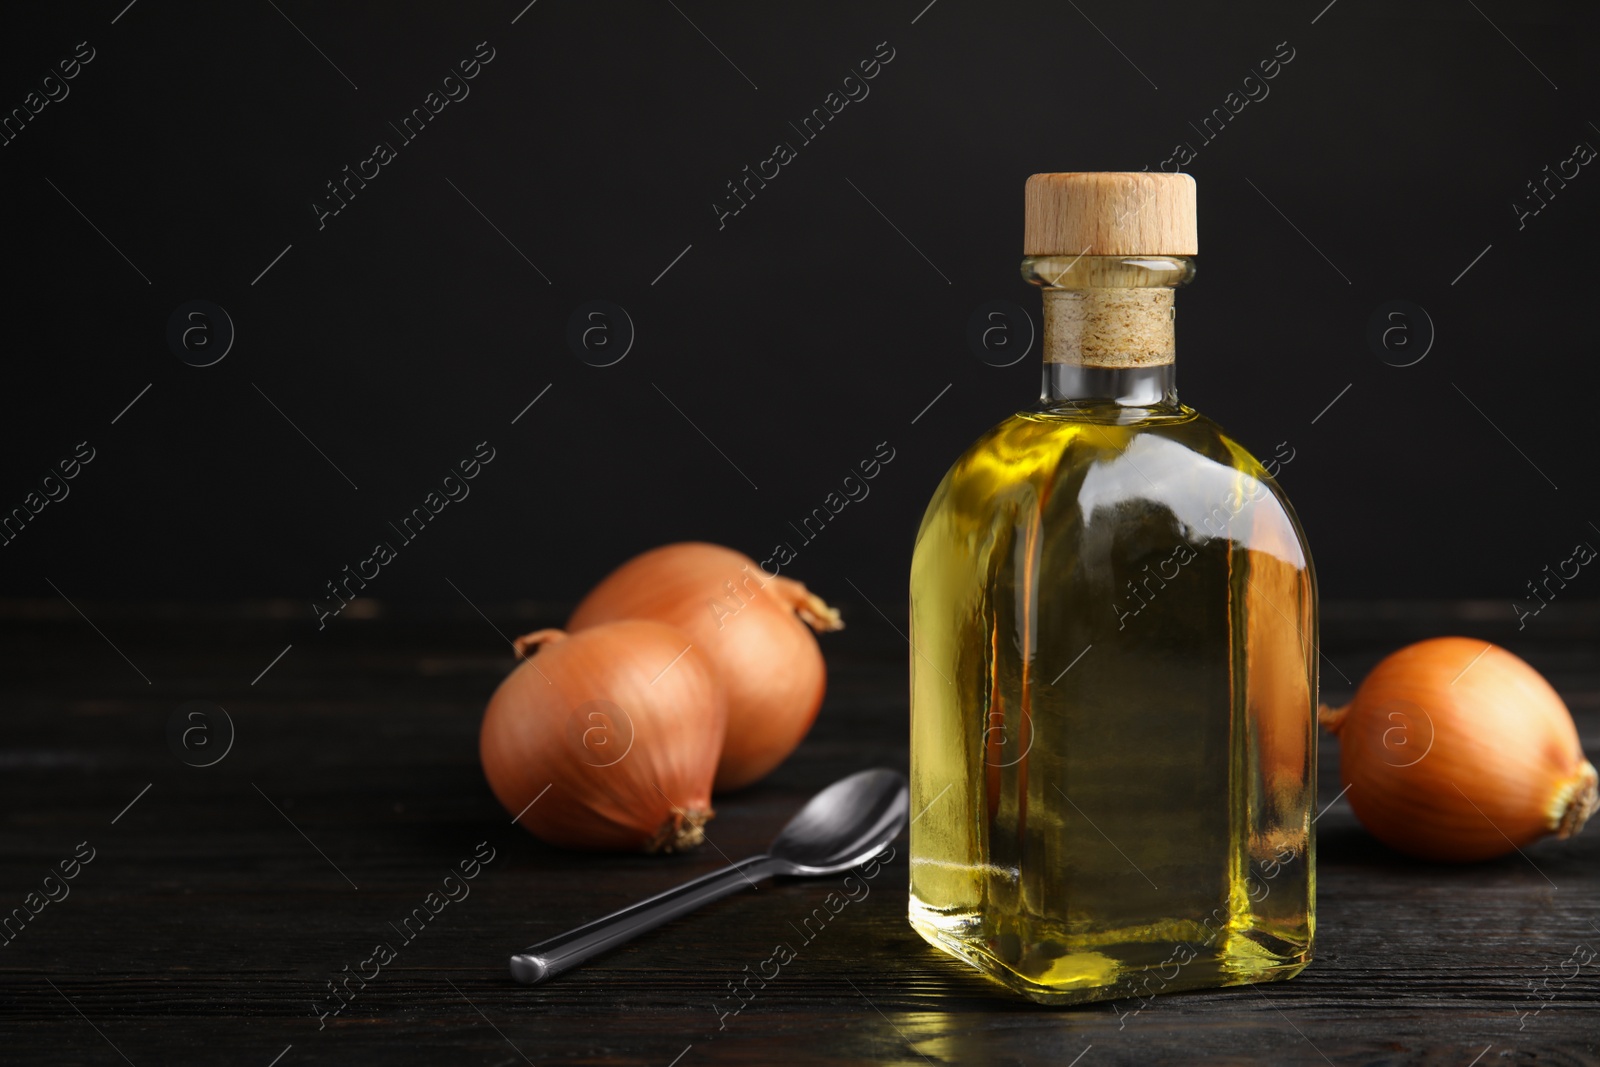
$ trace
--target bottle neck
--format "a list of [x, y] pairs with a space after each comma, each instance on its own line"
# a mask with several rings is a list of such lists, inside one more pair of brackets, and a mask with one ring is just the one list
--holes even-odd
[[1191, 258], [1162, 256], [1033, 256], [1023, 262], [1023, 277], [1042, 288], [1044, 304], [1043, 365], [1041, 407], [1050, 409], [1092, 406], [1137, 407], [1176, 406], [1174, 290], [1191, 279], [1195, 268]]
[[1145, 367], [1089, 367], [1078, 364], [1045, 362], [1043, 369], [1040, 403], [1042, 408], [1053, 409], [1099, 404], [1142, 408], [1178, 405], [1174, 363]]

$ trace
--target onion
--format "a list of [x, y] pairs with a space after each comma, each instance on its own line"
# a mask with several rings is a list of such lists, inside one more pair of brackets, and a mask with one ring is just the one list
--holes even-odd
[[1341, 774], [1356, 816], [1370, 832], [1394, 849], [1433, 861], [1474, 861], [1504, 854], [1553, 832], [1563, 839], [1580, 830], [1597, 805], [1597, 769], [1585, 759], [1574, 722], [1560, 697], [1539, 673], [1516, 655], [1480, 640], [1446, 636], [1417, 643], [1388, 656], [1366, 677], [1348, 707], [1321, 710], [1320, 721], [1340, 739]]
[[797, 747], [815, 721], [826, 687], [825, 663], [812, 632], [842, 629], [838, 613], [796, 581], [769, 574], [748, 557], [732, 549], [705, 543], [680, 543], [660, 547], [637, 556], [612, 572], [580, 603], [567, 624], [571, 632], [625, 618], [652, 619], [679, 627], [719, 667], [728, 698], [728, 729], [714, 783], [718, 791], [741, 788], [767, 775]]
[[497, 798], [521, 825], [545, 842], [575, 849], [674, 852], [700, 844], [704, 823], [712, 817], [711, 786], [727, 720], [726, 701], [714, 666], [681, 631], [654, 621], [623, 621], [569, 636], [558, 630], [540, 630], [513, 642], [521, 656], [536, 648], [500, 685], [488, 704], [480, 735], [480, 754], [486, 777]]

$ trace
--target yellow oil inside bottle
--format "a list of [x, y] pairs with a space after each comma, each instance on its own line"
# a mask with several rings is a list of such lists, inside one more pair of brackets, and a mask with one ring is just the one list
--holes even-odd
[[1109, 402], [1017, 414], [984, 435], [949, 471], [932, 499], [918, 534], [911, 577], [911, 923], [925, 938], [1035, 1001], [1070, 1003], [1291, 977], [1310, 961], [1314, 926], [1316, 615], [1314, 577], [1297, 522], [1269, 473], [1213, 423], [1175, 402], [1132, 409]]

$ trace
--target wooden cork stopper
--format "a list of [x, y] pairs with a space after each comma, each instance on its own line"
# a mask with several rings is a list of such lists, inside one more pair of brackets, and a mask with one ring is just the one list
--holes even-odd
[[1024, 254], [1030, 256], [1057, 255], [1156, 255], [1184, 256], [1197, 255], [1196, 184], [1190, 175], [1146, 172], [1068, 172], [1034, 174], [1026, 181]]

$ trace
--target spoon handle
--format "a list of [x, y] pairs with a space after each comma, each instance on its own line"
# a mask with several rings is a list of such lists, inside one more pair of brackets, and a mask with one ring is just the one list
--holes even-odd
[[524, 984], [536, 984], [553, 977], [640, 934], [713, 901], [750, 886], [776, 872], [778, 865], [770, 856], [760, 855], [708, 874], [530, 947], [510, 958], [512, 978]]

